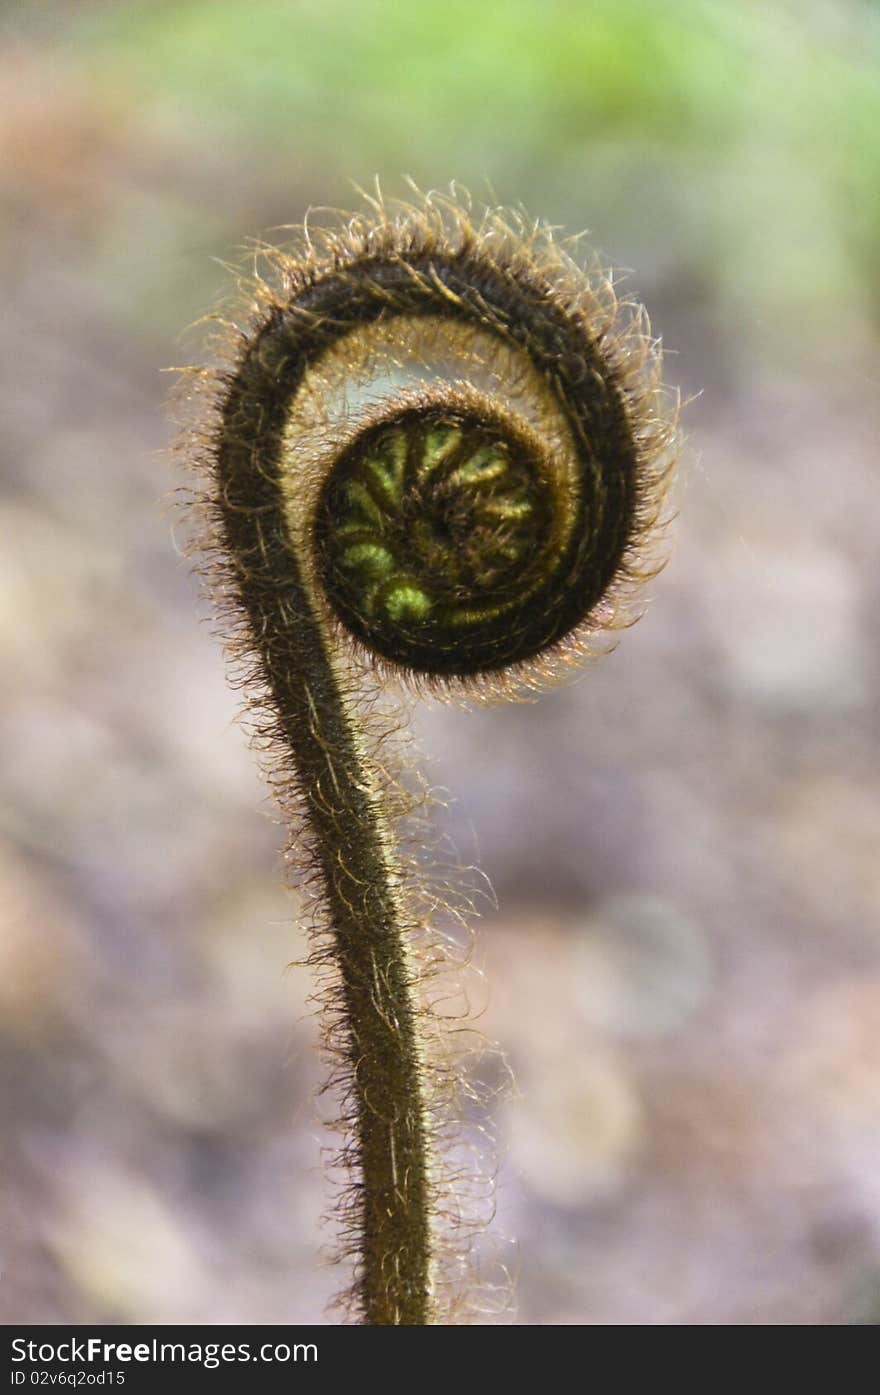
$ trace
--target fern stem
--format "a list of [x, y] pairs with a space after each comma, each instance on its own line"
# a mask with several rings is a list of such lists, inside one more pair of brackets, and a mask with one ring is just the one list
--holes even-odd
[[[358, 746], [355, 728], [317, 630], [311, 636], [303, 625], [303, 667], [292, 672], [276, 697], [303, 787], [323, 873], [345, 1003], [347, 1049], [354, 1094], [357, 1159], [361, 1193], [360, 1236], [361, 1247], [360, 1304], [365, 1322], [376, 1325], [426, 1324], [430, 1311], [430, 1238], [427, 1146], [417, 1028], [404, 931], [371, 773]], [[294, 714], [308, 710], [307, 722]]]
[[374, 774], [358, 740], [357, 722], [335, 668], [326, 626], [315, 613], [301, 567], [283, 527], [280, 476], [282, 409], [266, 416], [267, 357], [273, 362], [271, 344], [264, 352], [250, 354], [228, 399], [218, 453], [222, 523], [252, 633], [259, 638], [259, 661], [308, 818], [322, 877], [344, 1001], [345, 1043], [353, 1101], [355, 1163], [360, 1182], [358, 1303], [364, 1322], [373, 1325], [419, 1325], [430, 1321], [429, 1167], [417, 1024], [401, 908]]

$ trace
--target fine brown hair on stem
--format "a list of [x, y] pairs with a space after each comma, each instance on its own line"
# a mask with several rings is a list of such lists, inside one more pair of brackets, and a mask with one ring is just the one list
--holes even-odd
[[363, 212], [297, 228], [285, 247], [259, 246], [253, 276], [240, 280], [237, 318], [221, 318], [217, 365], [189, 374], [185, 388], [192, 410], [184, 448], [201, 475], [201, 543], [208, 586], [229, 642], [257, 743], [290, 824], [290, 850], [301, 870], [303, 845], [319, 903], [313, 961], [324, 966], [327, 1036], [343, 1098], [343, 1156], [350, 1178], [339, 1223], [353, 1261], [352, 1311], [370, 1325], [423, 1324], [440, 1320], [438, 1215], [443, 1211], [441, 1071], [426, 1044], [424, 973], [439, 957], [426, 923], [424, 891], [401, 849], [400, 822], [411, 810], [372, 714], [391, 683], [401, 679], [416, 691], [485, 699], [522, 696], [572, 668], [631, 618], [635, 588], [658, 569], [658, 526], [674, 454], [675, 410], [659, 387], [659, 353], [639, 307], [618, 302], [608, 276], [578, 266], [574, 247], [519, 214], [492, 209], [474, 217], [466, 201], [433, 195], [402, 204], [369, 199]]

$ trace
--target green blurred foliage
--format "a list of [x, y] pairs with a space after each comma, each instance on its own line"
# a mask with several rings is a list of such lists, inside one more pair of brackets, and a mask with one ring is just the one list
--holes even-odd
[[396, 0], [250, 0], [191, 0], [187, 3], [137, 3], [77, 11], [70, 36], [104, 97], [212, 152], [231, 148], [257, 181], [291, 189], [292, 201], [351, 203], [351, 179], [369, 184], [376, 174], [395, 191], [406, 173], [428, 187], [460, 179], [481, 197], [490, 191], [573, 226], [588, 223], [601, 244], [659, 281], [667, 270], [705, 296], [729, 282], [745, 316], [801, 310], [818, 328], [864, 286], [880, 301], [880, 28], [876, 6], [728, 5], [709, 0], [598, 0], [594, 2], [521, 0], [447, 0], [405, 5]]
[[112, 49], [115, 75], [132, 78], [158, 102], [176, 104], [185, 93], [201, 108], [231, 114], [233, 125], [285, 144], [302, 126], [328, 153], [336, 147], [336, 135], [392, 157], [447, 158], [454, 152], [473, 166], [473, 140], [503, 141], [511, 158], [529, 161], [571, 141], [621, 131], [660, 143], [723, 144], [742, 113], [742, 90], [748, 76], [748, 48], [716, 21], [720, 12], [702, 4], [684, 10], [642, 2], [577, 5], [568, 0], [537, 6], [533, 0], [496, 0], [478, 7], [464, 0], [405, 6], [394, 0], [371, 3], [286, 3], [282, 0], [198, 0], [187, 5], [131, 5], [102, 36]]
[[[546, 0], [429, 0], [409, 6], [394, 0], [191, 0], [187, 3], [74, 4], [36, 7], [50, 25], [42, 35], [89, 84], [109, 126], [158, 138], [196, 173], [168, 183], [158, 210], [147, 195], [132, 199], [132, 227], [113, 230], [105, 251], [110, 265], [140, 241], [154, 216], [175, 225], [165, 243], [224, 253], [242, 237], [301, 217], [308, 204], [348, 206], [357, 201], [352, 184], [400, 193], [407, 175], [426, 188], [461, 181], [478, 198], [514, 203], [573, 230], [588, 227], [593, 241], [615, 264], [637, 268], [640, 291], [655, 303], [691, 303], [710, 328], [723, 322], [749, 351], [776, 354], [795, 329], [800, 350], [824, 352], [830, 329], [854, 343], [873, 331], [880, 300], [880, 10], [868, 3], [753, 3], [732, 7], [717, 0]], [[179, 308], [176, 279], [166, 259], [163, 276], [144, 281], [147, 311]]]

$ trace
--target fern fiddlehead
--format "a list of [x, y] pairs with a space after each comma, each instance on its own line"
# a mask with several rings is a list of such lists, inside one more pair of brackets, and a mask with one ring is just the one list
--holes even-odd
[[415, 206], [372, 204], [369, 211], [317, 233], [304, 227], [292, 248], [262, 250], [267, 275], [255, 278], [250, 323], [226, 332], [225, 367], [204, 372], [196, 451], [207, 477], [215, 592], [238, 624], [239, 650], [249, 662], [258, 733], [272, 758], [276, 785], [305, 811], [337, 976], [337, 1047], [345, 1062], [354, 1193], [355, 1298], [359, 1316], [369, 1324], [421, 1324], [434, 1320], [435, 1185], [414, 963], [408, 943], [414, 911], [395, 846], [383, 779], [361, 731], [353, 675], [404, 676], [420, 686], [484, 695], [527, 688], [580, 656], [596, 634], [625, 622], [631, 589], [653, 566], [647, 554], [669, 473], [674, 426], [657, 389], [658, 354], [639, 312], [621, 310], [606, 279], [584, 275], [547, 231], [494, 211], [477, 223], [454, 201], [428, 197]]

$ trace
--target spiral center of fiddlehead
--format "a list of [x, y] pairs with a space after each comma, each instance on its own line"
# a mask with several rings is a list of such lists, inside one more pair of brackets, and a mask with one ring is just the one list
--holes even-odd
[[522, 609], [530, 600], [540, 608], [540, 593], [560, 532], [560, 502], [546, 473], [546, 462], [523, 430], [498, 425], [466, 410], [410, 408], [362, 432], [338, 458], [324, 488], [315, 526], [325, 590], [343, 623], [364, 642], [388, 659], [423, 671], [458, 673], [487, 665], [491, 654], [522, 644]]

